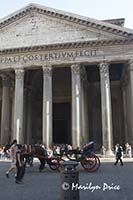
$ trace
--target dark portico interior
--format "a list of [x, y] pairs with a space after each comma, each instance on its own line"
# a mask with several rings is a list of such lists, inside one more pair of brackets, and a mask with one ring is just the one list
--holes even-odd
[[[70, 144], [71, 142], [71, 73], [69, 68], [67, 67], [57, 67], [53, 69], [52, 79], [53, 85], [52, 83], [53, 93], [53, 143], [66, 143]], [[29, 140], [33, 143], [41, 142], [42, 140], [42, 115], [43, 85], [43, 77], [42, 73], [43, 73], [41, 69], [37, 69], [39, 70], [27, 70], [25, 77], [25, 118], [24, 123], [25, 141], [26, 143], [28, 139]]]
[[53, 142], [56, 143], [64, 143], [71, 144], [71, 72], [69, 67], [58, 67], [53, 70]]
[[[54, 67], [52, 76], [53, 86], [53, 143], [66, 143], [71, 144], [72, 137], [71, 134], [71, 86], [71, 71], [70, 67]], [[25, 77], [25, 118], [24, 122], [25, 126], [25, 142], [30, 139], [33, 143], [42, 141], [42, 109], [43, 87], [43, 82], [42, 69], [36, 70], [27, 70]], [[89, 129], [87, 133], [90, 140], [94, 140], [100, 147], [102, 144], [102, 131], [101, 108], [101, 100], [100, 79], [100, 75], [99, 68], [95, 65], [86, 65], [85, 68], [87, 74], [88, 86], [88, 112], [87, 110], [88, 118], [88, 124]], [[112, 120], [113, 122], [113, 136], [114, 144], [118, 142], [124, 145], [125, 139], [123, 136], [124, 125], [123, 106], [121, 83], [121, 79], [124, 65], [120, 63], [116, 64], [111, 64], [109, 68], [111, 85]]]
[[[90, 139], [95, 141], [98, 145], [102, 146], [102, 122], [101, 115], [102, 117], [101, 110], [101, 103], [100, 74], [99, 69], [97, 66], [93, 65], [94, 66], [86, 66], [87, 78], [89, 83], [88, 98], [88, 104], [89, 108], [88, 112], [89, 118], [89, 137]], [[125, 141], [124, 134], [123, 135], [124, 125], [123, 102], [122, 89], [121, 80], [124, 67], [124, 64], [120, 63], [116, 64], [111, 64], [109, 68], [110, 79], [111, 95], [112, 116], [113, 136], [113, 140], [114, 146], [117, 142], [124, 145]]]

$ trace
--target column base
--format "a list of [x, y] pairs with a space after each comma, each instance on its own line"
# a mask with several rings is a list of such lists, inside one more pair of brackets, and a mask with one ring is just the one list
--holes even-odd
[[105, 156], [106, 157], [114, 157], [114, 152], [111, 150], [107, 150]]

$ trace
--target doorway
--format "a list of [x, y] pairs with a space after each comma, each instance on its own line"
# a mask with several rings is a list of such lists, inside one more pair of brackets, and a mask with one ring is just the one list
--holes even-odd
[[53, 143], [60, 144], [71, 144], [71, 114], [70, 103], [54, 103], [53, 106]]

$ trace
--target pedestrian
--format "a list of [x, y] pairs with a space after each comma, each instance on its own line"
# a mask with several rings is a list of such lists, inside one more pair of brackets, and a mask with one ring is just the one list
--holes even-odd
[[115, 147], [115, 151], [114, 149], [115, 155], [116, 156], [118, 149], [119, 144], [116, 144]]
[[101, 153], [104, 158], [106, 157], [106, 148], [102, 145], [101, 149]]
[[12, 171], [16, 172], [16, 159], [17, 145], [17, 140], [15, 140], [17, 139], [13, 140], [12, 144], [11, 142], [10, 153], [11, 162], [11, 166], [6, 172], [6, 177], [9, 178], [9, 173]]
[[22, 183], [22, 180], [25, 173], [25, 165], [26, 165], [24, 161], [22, 150], [22, 145], [18, 144], [17, 147], [18, 145], [16, 156], [16, 163], [17, 173], [15, 179], [16, 177], [16, 183], [18, 184]]
[[132, 158], [132, 149], [130, 144], [128, 147], [128, 154], [129, 158]]
[[115, 161], [114, 165], [118, 165], [117, 164], [120, 159], [121, 166], [123, 166], [122, 155], [123, 155], [122, 148], [118, 143], [117, 147], [116, 158], [116, 163]]
[[129, 152], [129, 146], [130, 146], [128, 142], [125, 144], [125, 150], [126, 158], [128, 156]]

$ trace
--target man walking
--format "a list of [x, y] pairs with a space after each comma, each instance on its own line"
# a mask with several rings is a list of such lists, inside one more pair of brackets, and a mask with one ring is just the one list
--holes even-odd
[[122, 147], [118, 144], [117, 148], [118, 147], [116, 154], [116, 163], [115, 161], [114, 165], [118, 165], [117, 164], [120, 159], [121, 166], [123, 166], [122, 155]]
[[22, 183], [22, 180], [25, 173], [25, 163], [23, 159], [22, 149], [22, 145], [18, 144], [20, 145], [17, 145], [18, 147], [16, 155], [16, 166], [17, 168], [16, 181], [17, 184]]

